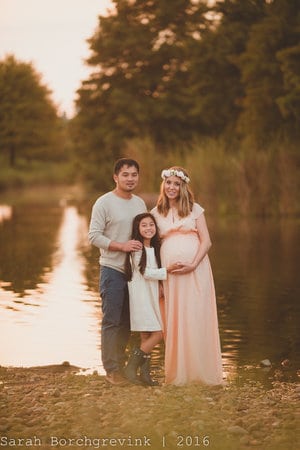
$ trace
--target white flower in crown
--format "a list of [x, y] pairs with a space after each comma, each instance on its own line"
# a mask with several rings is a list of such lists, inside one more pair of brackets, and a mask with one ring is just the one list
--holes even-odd
[[162, 171], [161, 176], [164, 180], [165, 179], [171, 176], [176, 176], [180, 178], [185, 182], [188, 183], [190, 182], [190, 178], [183, 173], [184, 172], [176, 169], [166, 169]]

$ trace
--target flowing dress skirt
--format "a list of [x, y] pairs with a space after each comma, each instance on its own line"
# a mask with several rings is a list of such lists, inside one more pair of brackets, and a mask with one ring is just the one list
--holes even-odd
[[[206, 255], [195, 270], [191, 273], [179, 275], [168, 274], [168, 278], [164, 283], [165, 298], [163, 308], [163, 314], [165, 342], [165, 365], [166, 383], [178, 385], [185, 384], [189, 382], [198, 381], [205, 384], [214, 385], [222, 384], [222, 364], [215, 293], [213, 277], [208, 256]], [[175, 232], [164, 238], [161, 249], [162, 264], [165, 268], [170, 264], [177, 261], [192, 261], [199, 248], [199, 240], [196, 232], [185, 233]]]

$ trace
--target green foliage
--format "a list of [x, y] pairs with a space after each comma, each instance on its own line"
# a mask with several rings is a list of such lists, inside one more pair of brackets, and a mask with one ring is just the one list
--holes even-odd
[[198, 127], [195, 133], [199, 136], [216, 136], [233, 133], [236, 122], [241, 110], [241, 100], [244, 92], [239, 68], [237, 64], [239, 56], [245, 49], [251, 27], [263, 16], [263, 1], [254, 1], [248, 0], [241, 2], [226, 0], [216, 4], [214, 12], [219, 19], [202, 34], [202, 38], [193, 42], [189, 82], [189, 88], [194, 100], [191, 112], [191, 116]]
[[16, 166], [12, 167], [7, 165], [6, 159], [2, 156], [0, 159], [0, 192], [5, 190], [17, 188], [25, 188], [32, 187], [36, 188], [40, 186], [47, 185], [52, 186], [52, 191], [55, 185], [73, 185], [75, 176], [74, 178], [75, 171], [72, 163], [68, 161], [41, 161], [35, 160], [28, 162], [28, 160], [20, 157]]
[[56, 110], [49, 97], [50, 93], [46, 87], [42, 85], [40, 77], [35, 71], [32, 64], [17, 61], [14, 56], [10, 55], [0, 62], [0, 95], [1, 99], [0, 108], [0, 155], [7, 155], [10, 166], [15, 166], [18, 157], [29, 160], [38, 159], [50, 159], [57, 158], [61, 153], [57, 115]]
[[239, 129], [244, 137], [252, 139], [256, 144], [263, 146], [275, 135], [283, 136], [288, 135], [297, 135], [298, 124], [296, 119], [299, 115], [299, 91], [300, 87], [299, 68], [299, 62], [294, 64], [299, 53], [300, 27], [299, 1], [281, 0], [274, 0], [266, 9], [266, 16], [258, 23], [253, 25], [249, 37], [246, 50], [241, 56], [239, 61], [245, 92], [243, 103], [243, 111], [239, 118]]
[[[283, 76], [283, 91], [281, 96], [277, 100], [278, 106], [283, 117], [290, 120], [296, 128], [300, 120], [300, 44], [296, 45], [278, 52], [277, 56]], [[300, 14], [298, 20], [299, 24], [298, 26], [300, 30]]]
[[177, 0], [172, 2], [172, 9], [168, 1], [146, 1], [138, 0], [134, 2], [122, 1], [115, 1], [116, 14], [100, 18], [99, 27], [94, 36], [89, 40], [92, 53], [88, 63], [96, 69], [89, 79], [84, 81], [79, 91], [78, 114], [73, 124], [78, 157], [87, 163], [85, 176], [94, 176], [93, 164], [98, 164], [99, 176], [103, 181], [103, 188], [109, 184], [106, 180], [106, 160], [123, 155], [125, 143], [128, 139], [150, 136], [160, 152], [170, 141], [174, 144], [179, 140], [188, 140], [193, 130], [187, 119], [187, 115], [194, 100], [188, 88], [188, 67], [190, 63], [189, 47], [194, 39], [192, 34], [200, 32], [207, 22], [205, 15], [207, 8], [202, 2], [192, 4], [187, 0]]
[[91, 52], [88, 63], [94, 70], [89, 79], [84, 80], [78, 92], [78, 112], [75, 123], [79, 159], [85, 159], [88, 175], [91, 165], [96, 163], [100, 166], [109, 158], [120, 156], [124, 150], [124, 143], [129, 139], [138, 139], [150, 136], [159, 153], [171, 145], [190, 142], [197, 138], [225, 136], [228, 141], [238, 137], [243, 140], [253, 139], [255, 143], [263, 145], [275, 132], [283, 136], [296, 135], [296, 123], [299, 116], [299, 6], [297, 0], [247, 0], [240, 2], [233, 0], [220, 0], [216, 2], [181, 0], [172, 1], [172, 9], [168, 0], [114, 0], [115, 9], [108, 17], [100, 17], [97, 30], [89, 40]]

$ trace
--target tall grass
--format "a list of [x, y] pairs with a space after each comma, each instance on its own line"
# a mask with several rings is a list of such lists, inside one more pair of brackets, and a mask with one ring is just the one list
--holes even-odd
[[[254, 147], [249, 143], [230, 148], [222, 140], [208, 139], [195, 141], [190, 145], [174, 147], [162, 150], [156, 146], [148, 136], [143, 139], [134, 139], [127, 142], [123, 156], [129, 156], [138, 160], [141, 167], [141, 175], [140, 190], [150, 208], [155, 204], [158, 194], [161, 181], [160, 174], [162, 169], [175, 165], [183, 166], [188, 172], [191, 178], [191, 187], [195, 194], [196, 199], [205, 209], [208, 214], [227, 215], [281, 216], [286, 215], [295, 216], [300, 214], [299, 187], [300, 176], [299, 145], [279, 140], [271, 142], [267, 148], [259, 149]], [[70, 162], [51, 163], [34, 161], [30, 162], [20, 160], [17, 167], [11, 169], [5, 161], [0, 159], [0, 191], [9, 188], [19, 188], [62, 185], [73, 185], [80, 180], [75, 175], [74, 165]], [[107, 161], [108, 166], [112, 167], [113, 161]], [[107, 176], [111, 177], [111, 173], [107, 170]], [[98, 171], [93, 171], [98, 175]]]
[[228, 149], [222, 141], [211, 139], [195, 142], [187, 148], [173, 148], [160, 153], [151, 140], [148, 138], [144, 140], [133, 140], [127, 143], [126, 156], [132, 156], [140, 162], [142, 170], [141, 175], [141, 190], [156, 198], [161, 180], [160, 175], [162, 169], [176, 164], [185, 167], [191, 178], [191, 186], [199, 203], [203, 205], [209, 214], [228, 215], [251, 215], [260, 216], [299, 215], [300, 211], [299, 192], [299, 150], [296, 144], [278, 141], [270, 143], [268, 147], [263, 149], [252, 148], [248, 143], [235, 148]]

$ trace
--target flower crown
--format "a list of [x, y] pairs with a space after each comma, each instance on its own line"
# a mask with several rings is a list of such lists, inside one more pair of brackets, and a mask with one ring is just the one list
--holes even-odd
[[164, 180], [165, 179], [171, 176], [176, 176], [180, 178], [185, 182], [188, 183], [190, 182], [190, 178], [183, 173], [183, 171], [175, 169], [166, 169], [161, 172], [161, 176]]

